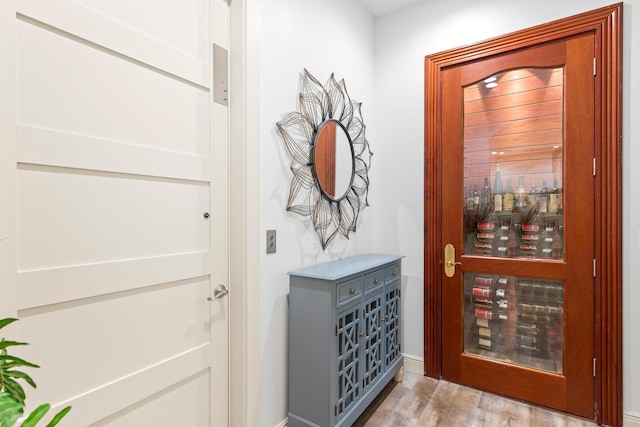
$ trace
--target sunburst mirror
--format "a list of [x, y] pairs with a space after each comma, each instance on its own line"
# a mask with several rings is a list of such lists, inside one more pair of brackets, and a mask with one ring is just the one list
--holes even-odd
[[343, 78], [338, 82], [332, 73], [324, 86], [305, 69], [302, 78], [302, 87], [299, 97], [299, 111], [290, 113], [277, 123], [277, 129], [291, 158], [292, 177], [286, 210], [310, 217], [323, 249], [339, 234], [348, 239], [351, 232], [355, 232], [359, 214], [368, 204], [367, 196], [369, 183], [368, 174], [372, 154], [365, 136], [365, 127], [361, 113], [361, 104], [349, 98]]

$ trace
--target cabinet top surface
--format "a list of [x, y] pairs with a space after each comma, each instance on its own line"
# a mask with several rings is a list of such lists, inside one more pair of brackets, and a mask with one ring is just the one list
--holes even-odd
[[288, 274], [292, 276], [296, 276], [314, 278], [328, 280], [336, 280], [359, 272], [399, 260], [403, 257], [398, 255], [374, 254], [365, 254], [319, 264], [291, 271]]

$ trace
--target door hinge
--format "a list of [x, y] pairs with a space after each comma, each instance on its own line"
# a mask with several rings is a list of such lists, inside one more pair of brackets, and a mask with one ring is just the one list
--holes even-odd
[[593, 75], [596, 76], [597, 74], [597, 60], [594, 56], [593, 61]]
[[212, 58], [213, 66], [213, 102], [226, 106], [228, 105], [228, 51], [222, 47], [216, 44], [213, 44], [213, 60]]
[[593, 259], [593, 276], [595, 279], [596, 275], [597, 269], [596, 265], [597, 267], [596, 259]]
[[596, 367], [597, 365], [596, 358], [593, 358], [593, 376], [595, 379], [596, 375]]
[[597, 162], [595, 156], [593, 159], [593, 175], [595, 178], [596, 174], [596, 168]]

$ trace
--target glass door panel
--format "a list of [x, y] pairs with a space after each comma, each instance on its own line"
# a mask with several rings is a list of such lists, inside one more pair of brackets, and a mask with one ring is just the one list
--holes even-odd
[[563, 216], [563, 67], [555, 68], [526, 68], [502, 72], [463, 88], [464, 104], [464, 160], [463, 171], [464, 243], [463, 254], [512, 258], [563, 259]]
[[563, 282], [504, 275], [495, 275], [476, 273], [464, 273], [464, 352], [522, 366], [558, 373], [563, 373], [563, 307], [564, 301]]
[[[563, 259], [564, 206], [563, 201], [563, 67], [550, 68], [521, 68], [493, 75], [463, 88], [463, 171], [463, 236], [464, 240], [463, 255], [523, 259]], [[464, 352], [509, 363], [556, 373], [563, 373], [563, 282], [527, 278], [510, 275], [493, 275], [468, 272], [464, 274]]]

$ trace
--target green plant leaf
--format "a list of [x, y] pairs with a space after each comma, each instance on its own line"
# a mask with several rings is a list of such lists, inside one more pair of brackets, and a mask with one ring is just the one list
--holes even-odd
[[4, 392], [0, 392], [0, 427], [9, 427], [13, 426], [17, 419], [23, 414], [24, 410], [23, 404], [17, 401], [8, 393]]
[[40, 419], [44, 417], [49, 410], [51, 406], [47, 403], [40, 405], [30, 413], [28, 417], [25, 419], [21, 425], [21, 427], [34, 427]]
[[4, 378], [4, 390], [12, 396], [18, 401], [19, 401], [23, 404], [26, 397], [24, 390], [20, 384], [13, 380], [9, 378]]
[[20, 403], [15, 401], [15, 400], [9, 393], [5, 392], [0, 392], [0, 411], [1, 411], [10, 406], [11, 406], [15, 403]]
[[5, 319], [0, 319], [0, 329], [1, 329], [10, 324], [18, 320], [19, 319], [13, 318], [3, 318]]
[[18, 378], [22, 379], [34, 388], [37, 388], [35, 381], [27, 374], [23, 372], [19, 371], [11, 370], [7, 370], [2, 373], [6, 377], [14, 378]]
[[5, 362], [0, 365], [4, 368], [18, 366], [30, 367], [35, 368], [39, 368], [39, 366], [18, 357], [5, 354], [0, 356], [0, 362]]
[[22, 342], [13, 341], [5, 340], [4, 339], [0, 340], [0, 350], [4, 349], [8, 347], [15, 346], [28, 345], [28, 343]]
[[[29, 345], [26, 343], [0, 338], [0, 427], [12, 427], [24, 413], [26, 395], [23, 386], [17, 381], [22, 380], [35, 388], [36, 384], [29, 374], [13, 368], [39, 368], [39, 366], [18, 357], [8, 354], [8, 349], [16, 346]], [[51, 409], [51, 404], [46, 403], [40, 405], [32, 411], [22, 423], [20, 427], [35, 427]], [[57, 413], [46, 426], [54, 427], [64, 418], [71, 409], [71, 406], [67, 406]], [[16, 321], [15, 318], [0, 319], [0, 329]]]
[[65, 415], [71, 410], [71, 406], [68, 406], [64, 408], [59, 412], [58, 412], [46, 426], [47, 427], [52, 427], [56, 426]]

